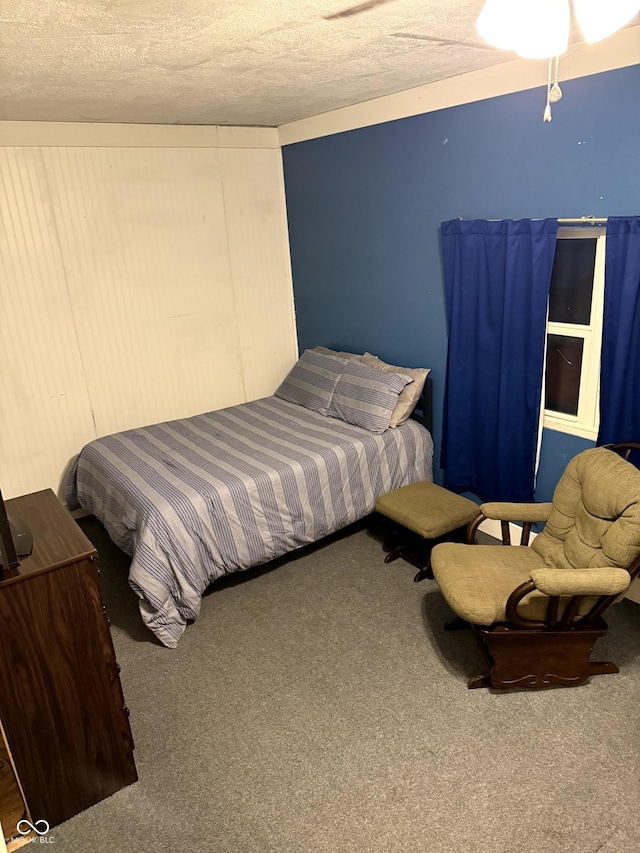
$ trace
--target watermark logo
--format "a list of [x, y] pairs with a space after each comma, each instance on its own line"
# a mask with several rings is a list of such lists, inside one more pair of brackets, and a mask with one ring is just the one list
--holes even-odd
[[36, 835], [29, 839], [28, 843], [53, 844], [54, 840], [53, 836], [49, 836], [50, 824], [44, 819], [37, 820], [33, 823], [26, 819], [21, 819], [17, 824], [16, 829], [20, 836], [26, 836], [33, 832]]
[[19, 834], [24, 836], [33, 831], [39, 836], [43, 836], [48, 834], [50, 827], [49, 823], [45, 820], [37, 820], [34, 825], [26, 819], [23, 819], [18, 822], [16, 828]]

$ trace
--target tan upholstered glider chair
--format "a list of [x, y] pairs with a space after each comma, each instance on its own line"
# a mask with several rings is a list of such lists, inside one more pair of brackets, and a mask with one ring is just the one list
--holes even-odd
[[[614, 663], [589, 660], [595, 641], [608, 630], [601, 614], [627, 591], [631, 579], [640, 572], [640, 471], [628, 460], [630, 444], [588, 449], [570, 461], [554, 493], [552, 503], [536, 504], [486, 503], [480, 506], [481, 515], [468, 527], [468, 542], [473, 543], [478, 525], [486, 518], [501, 520], [505, 546], [443, 543], [432, 549], [432, 570], [441, 591], [457, 618], [444, 627], [451, 629], [471, 625], [489, 667], [489, 674], [470, 679], [468, 687], [538, 687], [579, 684], [592, 675], [619, 671]], [[523, 522], [523, 537], [520, 545], [510, 545], [507, 522]], [[532, 522], [547, 522], [529, 547], [528, 543]], [[627, 460], [618, 454], [626, 451]]]

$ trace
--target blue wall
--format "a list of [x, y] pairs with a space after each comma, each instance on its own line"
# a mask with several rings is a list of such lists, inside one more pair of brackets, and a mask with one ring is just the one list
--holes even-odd
[[[496, 98], [287, 146], [283, 153], [298, 333], [301, 350], [319, 344], [339, 349], [368, 350], [394, 364], [431, 367], [434, 384], [434, 435], [438, 468], [447, 341], [439, 232], [440, 222], [457, 217], [493, 219], [623, 215], [637, 215], [640, 211], [640, 65], [562, 83], [564, 98], [553, 107], [553, 122], [542, 123], [545, 95], [543, 88]], [[593, 443], [545, 429], [536, 497], [547, 500], [568, 459]]]

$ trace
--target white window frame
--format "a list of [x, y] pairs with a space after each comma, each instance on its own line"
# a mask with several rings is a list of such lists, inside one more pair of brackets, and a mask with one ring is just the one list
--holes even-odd
[[[576, 228], [562, 227], [558, 230], [557, 239], [575, 239], [596, 238], [596, 247], [590, 321], [588, 325], [554, 322], [549, 321], [548, 316], [546, 333], [582, 338], [584, 342], [578, 402], [578, 413], [574, 416], [544, 408], [543, 426], [547, 428], [593, 440], [597, 438], [599, 426], [599, 385], [604, 299], [605, 252], [606, 246], [606, 227]], [[543, 381], [543, 396], [546, 386], [546, 369]]]

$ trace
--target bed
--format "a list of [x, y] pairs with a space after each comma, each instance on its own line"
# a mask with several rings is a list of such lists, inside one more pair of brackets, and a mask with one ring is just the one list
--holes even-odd
[[[82, 449], [73, 467], [67, 499], [70, 509], [82, 508], [97, 517], [117, 546], [132, 557], [128, 581], [137, 595], [143, 621], [165, 647], [175, 648], [188, 622], [197, 618], [203, 593], [212, 582], [226, 574], [257, 566], [322, 538], [370, 514], [379, 495], [414, 481], [432, 479], [432, 442], [429, 430], [412, 417], [394, 428], [373, 430], [330, 413], [328, 405], [338, 387], [331, 376], [322, 394], [323, 406], [310, 404], [307, 384], [304, 405], [299, 402], [299, 387], [287, 395], [286, 380], [274, 396], [190, 417], [121, 432], [94, 440]], [[323, 356], [347, 364], [343, 358]]]

